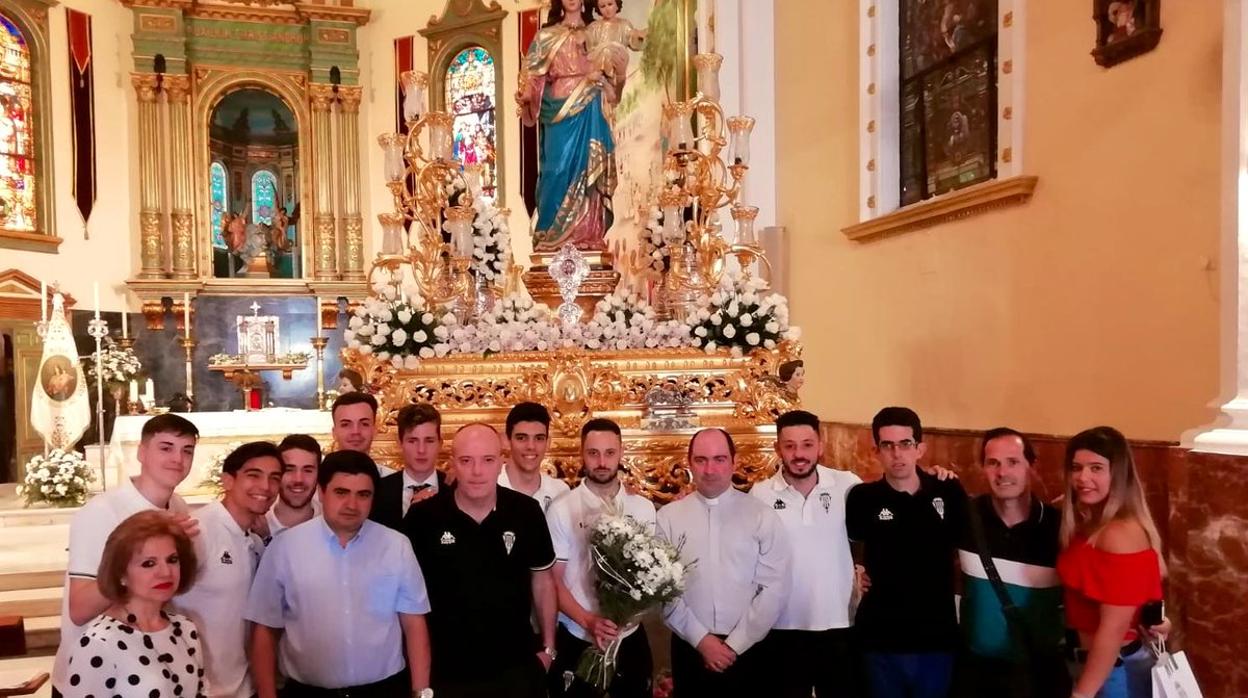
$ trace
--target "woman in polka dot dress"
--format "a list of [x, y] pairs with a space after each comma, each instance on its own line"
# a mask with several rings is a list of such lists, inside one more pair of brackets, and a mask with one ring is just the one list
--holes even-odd
[[164, 511], [146, 511], [131, 516], [114, 530], [107, 540], [98, 575], [99, 589], [114, 604], [88, 625], [71, 654], [67, 698], [202, 698], [203, 654], [198, 630], [192, 621], [183, 616], [163, 610], [172, 597], [191, 588], [197, 567], [193, 545], [180, 526]]

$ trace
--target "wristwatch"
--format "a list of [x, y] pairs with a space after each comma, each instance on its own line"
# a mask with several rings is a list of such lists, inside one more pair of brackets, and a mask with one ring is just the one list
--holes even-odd
[[544, 647], [542, 650], [543, 653], [547, 654], [551, 661], [555, 661], [557, 657], [557, 652], [554, 648], [550, 647]]

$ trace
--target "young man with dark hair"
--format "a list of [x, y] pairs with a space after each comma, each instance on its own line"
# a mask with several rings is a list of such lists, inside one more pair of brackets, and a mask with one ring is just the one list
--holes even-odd
[[750, 493], [778, 514], [794, 550], [788, 571], [792, 585], [775, 626], [760, 646], [775, 668], [772, 694], [781, 698], [810, 698], [812, 691], [821, 698], [856, 695], [853, 677], [858, 673], [851, 638], [850, 604], [854, 589], [854, 565], [847, 534], [845, 502], [848, 490], [862, 481], [852, 472], [831, 469], [820, 463], [825, 449], [817, 415], [796, 409], [777, 418], [775, 450], [781, 464], [775, 476], [755, 484]]
[[[1036, 454], [1027, 436], [1013, 429], [1001, 426], [985, 433], [980, 444], [980, 461], [991, 491], [970, 500], [967, 525], [962, 530], [958, 549], [963, 581], [960, 620], [967, 651], [960, 693], [967, 696], [1010, 696], [1014, 698], [1067, 698], [1072, 692], [1071, 680], [1060, 647], [1064, 629], [1062, 585], [1055, 568], [1059, 547], [1060, 513], [1032, 493]], [[988, 573], [987, 556], [995, 576]], [[1003, 606], [1003, 594], [1011, 608]]]
[[705, 428], [691, 438], [689, 461], [695, 492], [658, 510], [657, 533], [680, 548], [680, 559], [689, 567], [684, 594], [664, 609], [664, 621], [673, 632], [671, 654], [674, 687], [677, 696], [713, 696], [731, 698], [771, 695], [772, 674], [762, 653], [755, 646], [765, 638], [782, 611], [790, 586], [791, 549], [783, 524], [769, 506], [731, 486], [736, 464], [735, 447], [729, 434], [720, 428]]
[[311, 436], [304, 434], [292, 434], [285, 437], [278, 446], [283, 469], [277, 501], [266, 515], [265, 520], [268, 539], [285, 530], [311, 519], [320, 512], [320, 505], [316, 496], [318, 472], [322, 455], [320, 444]]
[[856, 616], [857, 633], [866, 657], [867, 674], [874, 698], [945, 698], [951, 685], [954, 651], [958, 642], [954, 594], [955, 548], [966, 513], [966, 494], [957, 480], [941, 480], [916, 468], [925, 451], [920, 420], [912, 410], [902, 407], [884, 407], [871, 423], [876, 455], [884, 473], [882, 479], [851, 488], [846, 501], [846, 520], [849, 539], [859, 546], [855, 556], [863, 562], [870, 580], [869, 590], [864, 594]]
[[[533, 499], [497, 484], [502, 465], [501, 439], [494, 427], [480, 422], [463, 426], [453, 438], [451, 459], [456, 483], [449, 495], [434, 497], [413, 506], [403, 522], [411, 545], [426, 570], [430, 600], [434, 609], [429, 618], [431, 640], [438, 650], [434, 653], [433, 686], [438, 698], [471, 698], [491, 696], [514, 698], [546, 697], [545, 675], [556, 655], [555, 645], [556, 591], [552, 568], [556, 562], [550, 535], [540, 507]], [[535, 614], [540, 637], [535, 639], [532, 619]]]
[[276, 499], [282, 475], [281, 455], [276, 446], [266, 441], [245, 443], [226, 456], [222, 466], [223, 497], [195, 512], [201, 530], [195, 541], [198, 563], [198, 574], [195, 584], [188, 592], [174, 599], [173, 604], [194, 621], [199, 630], [204, 651], [204, 694], [216, 698], [250, 698], [254, 693], [245, 650], [250, 629], [243, 617], [249, 590], [264, 544], [251, 530], [258, 519], [262, 519]]
[[341, 695], [356, 698], [429, 697], [430, 647], [425, 617], [430, 608], [422, 571], [405, 536], [367, 519], [379, 478], [376, 464], [364, 453], [346, 450], [327, 455], [318, 475], [324, 514], [275, 537], [261, 561], [248, 600], [245, 617], [254, 624], [250, 659], [258, 698], [276, 698], [277, 655], [288, 678], [282, 698], [317, 698]]
[[522, 402], [514, 406], [507, 415], [505, 427], [510, 457], [499, 476], [498, 484], [534, 498], [541, 504], [543, 512], [547, 511], [554, 500], [571, 489], [563, 480], [545, 474], [541, 469], [548, 447], [549, 427], [551, 420], [549, 412], [543, 405], [531, 402]]
[[378, 403], [372, 395], [362, 392], [351, 392], [340, 395], [334, 402], [331, 409], [333, 438], [339, 449], [356, 451], [369, 454], [377, 428], [375, 422], [378, 408]]
[[445, 477], [437, 468], [442, 441], [440, 412], [428, 403], [406, 405], [399, 412], [396, 419], [397, 434], [404, 465], [402, 471], [385, 476], [381, 480], [370, 518], [393, 529], [402, 531], [402, 521], [412, 504], [428, 499], [446, 487]]
[[[621, 484], [623, 447], [620, 427], [612, 420], [599, 418], [586, 421], [581, 432], [582, 481], [567, 495], [556, 499], [546, 514], [556, 557], [554, 571], [560, 612], [556, 637], [557, 661], [553, 662], [549, 678], [549, 689], [552, 696], [596, 697], [596, 690], [573, 676], [580, 656], [592, 643], [603, 649], [622, 632], [614, 623], [599, 615], [594, 585], [595, 573], [589, 549], [589, 538], [601, 515], [607, 511], [629, 516], [653, 529], [656, 519], [655, 506], [645, 497], [628, 492]], [[653, 668], [650, 648], [644, 628], [638, 625], [627, 633], [620, 645], [610, 695], [616, 698], [648, 698], [652, 695], [651, 682]]]
[[199, 431], [192, 422], [177, 414], [165, 414], [150, 418], [144, 423], [136, 456], [140, 466], [139, 475], [122, 479], [119, 486], [89, 500], [71, 519], [69, 534], [69, 554], [60, 625], [61, 637], [52, 674], [54, 695], [59, 695], [69, 688], [68, 664], [71, 645], [77, 641], [84, 626], [113, 603], [100, 592], [96, 578], [106, 540], [113, 529], [132, 514], [151, 509], [169, 510], [192, 538], [199, 533], [197, 522], [190, 516], [185, 502], [174, 491], [190, 472]]

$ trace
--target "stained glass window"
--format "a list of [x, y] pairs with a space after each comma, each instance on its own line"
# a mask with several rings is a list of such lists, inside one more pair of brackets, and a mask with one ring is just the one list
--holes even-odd
[[213, 162], [210, 168], [210, 188], [212, 243], [214, 247], [225, 248], [222, 226], [222, 219], [229, 204], [228, 191], [228, 178], [224, 167], [218, 162]]
[[19, 29], [7, 18], [0, 14], [0, 118], [0, 229], [33, 233], [36, 229], [36, 187], [32, 135], [32, 100], [30, 52], [27, 43]]
[[495, 85], [496, 76], [494, 59], [486, 49], [478, 46], [464, 49], [453, 58], [446, 72], [446, 102], [453, 117], [454, 156], [465, 165], [478, 164], [483, 166], [482, 182], [484, 195], [494, 197], [497, 184]]
[[253, 175], [251, 183], [252, 193], [252, 222], [258, 224], [271, 224], [276, 202], [276, 190], [277, 182], [276, 177], [273, 173], [266, 170], [260, 170]]
[[996, 177], [997, 0], [902, 0], [900, 7], [900, 176], [902, 206]]

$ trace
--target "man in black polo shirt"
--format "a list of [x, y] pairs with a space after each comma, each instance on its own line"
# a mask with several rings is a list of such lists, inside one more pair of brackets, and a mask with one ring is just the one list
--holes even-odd
[[[556, 558], [540, 504], [525, 495], [496, 485], [502, 465], [500, 436], [490, 425], [475, 423], [459, 429], [452, 442], [452, 464], [457, 478], [450, 496], [433, 497], [412, 506], [403, 524], [425, 574], [431, 609], [428, 619], [433, 654], [431, 683], [437, 698], [459, 698], [496, 696], [545, 698], [545, 675], [555, 654], [556, 590], [552, 570]], [[530, 621], [535, 609], [541, 641], [535, 640]]]
[[867, 671], [873, 698], [946, 698], [950, 688], [957, 629], [954, 596], [955, 557], [954, 550], [966, 509], [966, 494], [957, 480], [941, 480], [918, 470], [917, 463], [925, 451], [919, 418], [910, 408], [887, 406], [874, 417], [872, 428], [876, 456], [885, 474], [880, 480], [855, 486], [847, 495], [846, 518], [848, 536], [855, 545], [857, 558], [864, 564], [872, 584], [861, 600], [855, 621], [866, 658]]
[[[1063, 636], [1062, 587], [1055, 568], [1059, 549], [1060, 513], [1034, 496], [1031, 489], [1035, 451], [1026, 437], [1016, 430], [1003, 427], [986, 432], [981, 443], [981, 462], [991, 493], [973, 498], [968, 509], [969, 516], [958, 547], [963, 581], [960, 618], [967, 649], [965, 667], [960, 673], [961, 696], [1010, 696], [1016, 698], [1066, 698], [1071, 693], [1071, 680], [1059, 647]], [[985, 548], [999, 580], [993, 582], [983, 561], [981, 546]], [[1013, 607], [1007, 618], [997, 585]]]

